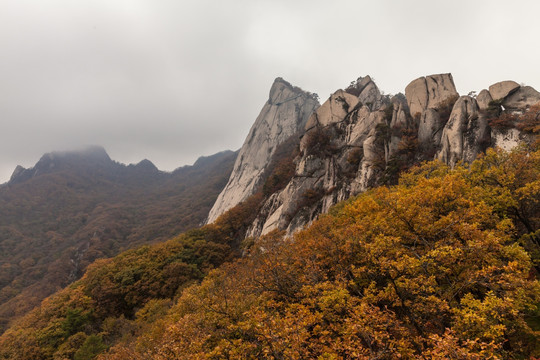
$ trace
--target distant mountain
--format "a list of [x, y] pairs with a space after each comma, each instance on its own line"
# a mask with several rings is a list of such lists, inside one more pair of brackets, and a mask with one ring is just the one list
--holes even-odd
[[0, 186], [0, 331], [14, 317], [21, 315], [40, 302], [43, 298], [80, 277], [88, 265], [98, 258], [111, 257], [123, 250], [151, 242], [158, 242], [178, 234], [203, 222], [218, 194], [226, 183], [237, 153], [228, 151], [201, 158], [192, 166], [184, 166], [170, 173], [160, 171], [148, 160], [144, 160], [135, 165], [126, 165], [113, 161], [102, 147], [94, 146], [76, 151], [46, 153], [30, 170], [17, 166], [9, 182]]

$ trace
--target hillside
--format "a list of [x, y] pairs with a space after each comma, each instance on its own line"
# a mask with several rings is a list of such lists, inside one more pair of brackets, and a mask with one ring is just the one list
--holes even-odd
[[440, 162], [427, 163], [402, 176], [399, 185], [374, 189], [340, 204], [308, 228], [295, 235], [293, 241], [283, 241], [281, 233], [273, 232], [255, 241], [241, 243], [243, 226], [250, 221], [252, 210], [249, 201], [228, 211], [214, 223], [164, 243], [128, 251], [113, 259], [100, 261], [91, 266], [83, 278], [47, 300], [0, 336], [0, 357], [8, 359], [92, 359], [101, 353], [100, 359], [167, 359], [210, 358], [309, 359], [313, 358], [406, 359], [501, 359], [528, 358], [540, 355], [538, 345], [540, 338], [540, 286], [534, 266], [539, 264], [539, 234], [528, 234], [524, 221], [537, 228], [540, 221], [540, 150], [522, 147], [510, 153], [492, 150], [468, 167], [458, 166], [452, 169]]
[[229, 151], [200, 159], [192, 166], [186, 166], [169, 173], [161, 172], [148, 160], [128, 166], [112, 161], [102, 147], [93, 147], [80, 151], [51, 153], [44, 155], [32, 169], [17, 168], [9, 182], [0, 187], [0, 331], [13, 318], [25, 313], [47, 296], [64, 287], [81, 276], [88, 265], [97, 259], [113, 256], [124, 250], [152, 242], [162, 241], [201, 224], [227, 180], [236, 154]]
[[[259, 116], [236, 159], [229, 153], [230, 176], [222, 176], [222, 191], [209, 214], [213, 222], [165, 241], [168, 221], [167, 212], [137, 213], [137, 205], [145, 195], [128, 191], [162, 178], [149, 161], [139, 164], [140, 177], [123, 176], [128, 167], [111, 162], [102, 150], [94, 151], [87, 163], [107, 163], [112, 172], [99, 164], [97, 173], [108, 174], [101, 182], [117, 184], [110, 200], [126, 191], [136, 202], [127, 201], [129, 211], [112, 221], [113, 236], [123, 235], [122, 223], [157, 224], [154, 228], [134, 227], [141, 235], [139, 243], [157, 243], [132, 249], [88, 265], [86, 274], [15, 322], [0, 337], [0, 359], [184, 359], [188, 358], [339, 359], [451, 359], [526, 359], [540, 357], [540, 233], [540, 92], [511, 81], [498, 82], [476, 95], [458, 96], [450, 73], [417, 78], [406, 87], [404, 95], [383, 95], [370, 77], [360, 78], [318, 107], [315, 96], [277, 78]], [[7, 188], [20, 186], [70, 167], [56, 162], [66, 154], [46, 155], [33, 169], [18, 169]], [[72, 184], [65, 181], [54, 193], [56, 199]], [[155, 200], [167, 186], [146, 194]], [[143, 216], [151, 213], [158, 213], [154, 223]], [[314, 109], [306, 122], [306, 108]], [[58, 223], [58, 213], [48, 226]], [[108, 255], [99, 244], [100, 256]], [[87, 221], [74, 227], [83, 229]]]

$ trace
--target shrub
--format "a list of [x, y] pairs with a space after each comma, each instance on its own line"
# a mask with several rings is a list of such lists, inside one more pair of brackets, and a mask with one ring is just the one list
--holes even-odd
[[540, 103], [537, 103], [529, 108], [523, 115], [519, 116], [519, 121], [516, 127], [521, 131], [532, 134], [538, 134], [540, 131]]
[[437, 109], [437, 111], [440, 117], [444, 122], [448, 121], [452, 111], [453, 107], [458, 99], [460, 97], [456, 95], [449, 98], [440, 103]]
[[392, 119], [394, 110], [394, 105], [395, 104], [391, 103], [385, 107], [384, 112], [384, 118], [387, 123], [390, 123]]
[[324, 157], [329, 156], [335, 153], [337, 149], [332, 145], [331, 141], [331, 137], [329, 134], [329, 128], [316, 127], [310, 131], [306, 135], [306, 155], [314, 155], [320, 157]]
[[348, 153], [347, 158], [347, 162], [352, 165], [356, 167], [359, 165], [363, 157], [363, 149], [359, 147], [355, 147], [357, 148], [354, 148]]
[[284, 188], [294, 175], [295, 171], [295, 165], [294, 160], [299, 153], [299, 137], [295, 134], [277, 147], [270, 163], [262, 177], [263, 181], [262, 192], [266, 198], [272, 194]]
[[515, 128], [515, 124], [519, 117], [516, 115], [508, 113], [504, 113], [499, 116], [494, 118], [488, 118], [488, 123], [491, 128], [497, 129], [503, 131], [510, 129]]
[[321, 187], [321, 188], [308, 189], [301, 195], [293, 211], [287, 214], [288, 221], [291, 221], [302, 209], [306, 208], [310, 208], [321, 200], [325, 196], [327, 192]]

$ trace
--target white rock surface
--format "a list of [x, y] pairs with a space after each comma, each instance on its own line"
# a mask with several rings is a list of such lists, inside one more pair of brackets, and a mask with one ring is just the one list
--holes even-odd
[[228, 183], [218, 197], [208, 216], [207, 223], [211, 223], [227, 210], [244, 200], [255, 192], [259, 184], [264, 171], [277, 147], [291, 136], [304, 129], [307, 119], [319, 105], [317, 101], [310, 94], [292, 86], [281, 78], [277, 78], [271, 88], [268, 101], [264, 106], [251, 129], [239, 153]]
[[494, 84], [489, 87], [489, 92], [493, 100], [503, 99], [514, 91], [520, 88], [520, 85], [514, 81], [508, 80], [506, 81], [502, 81]]
[[410, 111], [410, 113], [414, 118], [417, 114], [421, 115], [424, 110], [430, 108], [437, 108], [450, 99], [457, 98], [459, 95], [456, 90], [452, 75], [448, 73], [449, 74], [438, 74], [419, 78], [411, 82], [405, 89], [405, 93]]
[[509, 151], [518, 146], [525, 138], [521, 132], [517, 129], [499, 130], [494, 129], [492, 132], [492, 139], [494, 147], [498, 147], [506, 151]]
[[489, 108], [489, 104], [493, 99], [489, 91], [485, 89], [483, 89], [478, 95], [476, 98], [477, 103], [480, 110], [483, 111], [487, 110]]
[[533, 105], [540, 102], [540, 93], [533, 88], [528, 86], [521, 87], [510, 95], [506, 97], [502, 104], [508, 110], [524, 110]]
[[472, 162], [482, 150], [489, 136], [489, 130], [486, 119], [479, 111], [478, 105], [475, 99], [469, 96], [463, 96], [458, 99], [453, 108], [449, 120], [443, 130], [439, 152], [437, 154], [437, 158], [452, 166], [462, 160], [466, 162]]

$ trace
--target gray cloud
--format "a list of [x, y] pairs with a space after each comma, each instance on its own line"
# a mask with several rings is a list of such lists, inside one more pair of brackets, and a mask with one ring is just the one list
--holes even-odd
[[160, 168], [169, 170], [194, 161], [198, 156], [239, 147], [267, 97], [272, 80], [279, 75], [308, 91], [317, 92], [323, 100], [333, 91], [362, 75], [371, 74], [386, 93], [400, 92], [414, 78], [432, 73], [452, 72], [460, 93], [478, 90], [500, 80], [513, 79], [540, 89], [540, 51], [533, 41], [540, 30], [540, 24], [536, 19], [540, 6], [536, 1], [467, 1], [439, 2], [423, 0], [382, 1], [189, 0], [175, 1], [123, 0], [46, 0], [5, 0], [0, 5], [0, 182], [6, 181], [16, 165], [32, 166], [44, 152], [67, 149], [86, 144], [103, 144], [113, 159], [128, 163], [148, 158]]

